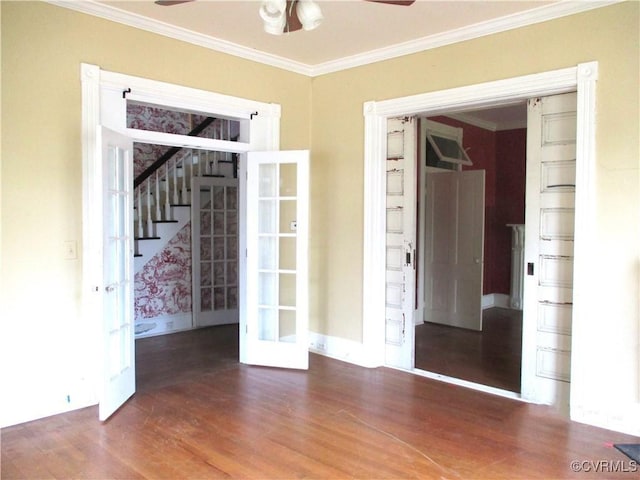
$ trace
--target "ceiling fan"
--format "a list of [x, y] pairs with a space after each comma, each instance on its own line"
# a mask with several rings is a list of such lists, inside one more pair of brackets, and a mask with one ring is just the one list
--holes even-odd
[[[264, 28], [266, 32], [274, 35], [280, 35], [286, 32], [294, 32], [302, 29], [307, 30], [312, 30], [319, 26], [323, 19], [323, 16], [319, 6], [314, 0], [264, 0], [259, 10], [259, 13], [264, 23]], [[368, 2], [380, 3], [403, 6], [411, 6], [416, 0], [363, 0]], [[169, 6], [196, 1], [194, 0], [156, 0], [155, 3], [162, 6]]]

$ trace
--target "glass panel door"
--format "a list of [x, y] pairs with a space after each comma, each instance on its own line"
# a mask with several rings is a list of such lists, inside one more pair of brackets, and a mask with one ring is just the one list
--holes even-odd
[[246, 254], [247, 276], [247, 308], [244, 329], [247, 342], [241, 342], [241, 348], [247, 348], [240, 356], [245, 363], [308, 369], [308, 151], [289, 151], [285, 152], [253, 152], [248, 155], [246, 196], [247, 200], [247, 250]]

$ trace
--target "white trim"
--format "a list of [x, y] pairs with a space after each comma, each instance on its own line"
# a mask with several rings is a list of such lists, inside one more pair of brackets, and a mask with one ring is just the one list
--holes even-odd
[[150, 337], [190, 330], [194, 329], [192, 311], [168, 315], [163, 315], [156, 317], [146, 319], [140, 319], [135, 322], [135, 328], [143, 324], [156, 324], [153, 328], [147, 330], [140, 334], [135, 334], [135, 339]]
[[490, 106], [507, 104], [527, 98], [567, 92], [577, 88], [576, 67], [570, 68], [439, 91], [420, 94], [376, 102], [364, 102], [365, 139], [364, 148], [364, 227], [363, 252], [364, 256], [363, 273], [363, 344], [369, 358], [378, 365], [384, 365], [384, 330], [385, 292], [384, 288], [385, 272], [385, 199], [386, 118], [404, 115], [434, 115], [446, 112], [464, 111], [473, 107]]
[[63, 0], [44, 0], [51, 4], [108, 20], [189, 43], [216, 51], [308, 76], [312, 76], [313, 67], [309, 65], [247, 47], [228, 41], [192, 31], [187, 29], [148, 18], [141, 15], [125, 11], [113, 6], [100, 3], [90, 0], [77, 1]]
[[182, 28], [119, 9], [119, 8], [90, 0], [77, 1], [63, 0], [44, 0], [53, 5], [69, 9], [151, 32], [213, 50], [311, 77], [323, 75], [448, 45], [547, 21], [619, 3], [625, 0], [564, 1], [547, 5], [528, 11], [514, 14], [438, 34], [432, 35], [366, 52], [314, 65], [303, 63]]
[[[121, 92], [130, 87], [137, 97], [149, 99], [150, 103], [226, 115], [232, 118], [250, 118], [252, 113], [258, 113], [253, 119], [241, 121], [241, 138], [248, 142], [251, 149], [272, 150], [279, 148], [279, 125], [281, 109], [280, 105], [253, 101], [177, 85], [102, 70], [97, 66], [82, 63], [80, 72], [82, 83], [82, 125], [83, 213], [83, 242], [82, 255], [83, 265], [82, 294], [83, 318], [91, 324], [91, 340], [96, 354], [92, 368], [96, 373], [95, 382], [100, 381], [102, 332], [102, 234], [102, 163], [96, 148], [97, 127], [102, 124], [119, 131], [127, 131], [124, 118], [125, 104]], [[239, 279], [247, 278], [240, 261]], [[245, 220], [240, 218], [239, 226], [241, 234]]]
[[[440, 381], [486, 393], [487, 393], [527, 403], [530, 403], [521, 397], [518, 393], [498, 388], [485, 385], [451, 377], [444, 375], [417, 369], [414, 369], [411, 373], [424, 377]], [[390, 366], [387, 368], [394, 368]]]
[[496, 293], [489, 294], [483, 295], [482, 300], [482, 309], [484, 310], [490, 308], [497, 307], [510, 309], [509, 303], [510, 295]]
[[[577, 142], [577, 188], [576, 192], [575, 269], [574, 278], [580, 280], [574, 283], [574, 318], [588, 318], [588, 306], [594, 280], [585, 272], [589, 266], [589, 253], [595, 249], [593, 243], [596, 238], [592, 215], [595, 210], [595, 98], [598, 62], [591, 62], [564, 69], [446, 90], [364, 104], [365, 127], [364, 164], [364, 207], [363, 324], [363, 348], [379, 359], [384, 349], [384, 292], [380, 291], [384, 284], [385, 260], [382, 250], [386, 241], [384, 225], [385, 212], [384, 199], [386, 119], [394, 116], [458, 111], [483, 106], [493, 106], [539, 96], [545, 96], [577, 90], [578, 137]], [[579, 373], [581, 359], [587, 355], [579, 349], [581, 325], [574, 325], [575, 331], [573, 341], [576, 348], [572, 355], [572, 389], [579, 389], [590, 380]]]
[[359, 54], [335, 60], [312, 66], [312, 77], [335, 72], [437, 48], [535, 24], [619, 3], [623, 0], [600, 1], [561, 2], [543, 6], [533, 10], [514, 14], [442, 33], [420, 38]]
[[378, 366], [372, 363], [362, 343], [309, 331], [309, 351], [318, 354], [367, 368]]

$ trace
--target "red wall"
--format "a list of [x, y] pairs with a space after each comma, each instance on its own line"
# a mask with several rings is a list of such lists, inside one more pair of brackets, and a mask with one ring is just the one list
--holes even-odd
[[463, 167], [463, 170], [485, 169], [485, 230], [483, 294], [497, 293], [510, 294], [511, 229], [505, 226], [510, 223], [524, 223], [524, 207], [526, 148], [526, 129], [509, 130], [494, 132], [446, 117], [438, 116], [429, 119], [448, 125], [464, 129], [463, 138], [463, 145], [473, 163], [473, 167]]

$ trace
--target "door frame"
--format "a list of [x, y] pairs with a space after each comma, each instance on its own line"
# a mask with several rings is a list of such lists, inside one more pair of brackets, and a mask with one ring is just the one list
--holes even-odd
[[[87, 343], [93, 345], [96, 353], [91, 370], [95, 373], [94, 384], [99, 386], [103, 374], [101, 348], [103, 341], [102, 316], [101, 311], [104, 292], [102, 277], [102, 248], [103, 216], [100, 210], [103, 175], [100, 152], [97, 151], [97, 132], [100, 124], [130, 137], [136, 142], [136, 130], [126, 128], [126, 99], [130, 98], [169, 107], [244, 120], [241, 124], [240, 135], [248, 145], [238, 150], [242, 161], [246, 160], [246, 150], [279, 150], [281, 106], [277, 104], [260, 102], [104, 70], [96, 65], [80, 63], [82, 102], [81, 138], [82, 144], [82, 240], [82, 316], [89, 324]], [[165, 135], [147, 131], [145, 137], [158, 137], [160, 142], [179, 146], [225, 148], [235, 152], [233, 142], [185, 137], [171, 140], [179, 143], [167, 143]], [[240, 323], [242, 327], [244, 309], [246, 272], [241, 261], [238, 272]], [[245, 251], [246, 241], [242, 235], [246, 218], [239, 209], [239, 252]]]
[[[386, 122], [388, 118], [403, 115], [434, 115], [457, 112], [471, 109], [506, 105], [533, 97], [553, 95], [577, 91], [576, 192], [575, 208], [574, 317], [588, 318], [588, 303], [596, 288], [588, 273], [589, 252], [593, 249], [594, 236], [594, 222], [596, 154], [595, 149], [595, 115], [598, 62], [593, 61], [562, 69], [445, 90], [380, 101], [364, 102], [364, 182], [363, 289], [363, 347], [370, 366], [384, 366], [385, 337], [384, 333], [385, 227], [385, 192]], [[579, 322], [574, 322], [572, 336], [572, 378], [571, 391], [578, 390], [585, 379], [579, 373], [583, 360], [588, 354], [579, 347], [584, 334], [583, 327]], [[527, 355], [533, 350], [523, 344], [523, 350]]]

